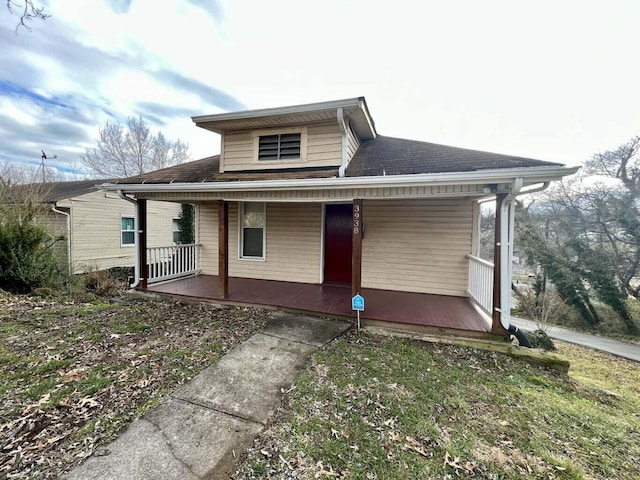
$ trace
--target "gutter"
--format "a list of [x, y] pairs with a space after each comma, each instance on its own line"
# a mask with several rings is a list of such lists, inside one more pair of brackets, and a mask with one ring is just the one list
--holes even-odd
[[193, 183], [181, 182], [154, 184], [121, 184], [105, 183], [98, 186], [107, 191], [148, 192], [200, 192], [223, 191], [265, 191], [364, 188], [371, 187], [403, 187], [431, 185], [479, 184], [492, 183], [512, 183], [514, 178], [521, 178], [531, 183], [549, 182], [577, 172], [580, 167], [545, 166], [523, 168], [484, 170], [473, 172], [455, 172], [440, 174], [383, 175], [379, 176], [318, 178], [310, 179], [292, 179], [227, 182], [203, 182]]
[[51, 205], [51, 210], [56, 213], [64, 215], [66, 217], [67, 243], [68, 259], [68, 264], [69, 274], [71, 275], [73, 274], [72, 261], [71, 238], [71, 230], [70, 213], [62, 211], [57, 209], [55, 204]]
[[138, 201], [134, 199], [125, 195], [121, 189], [116, 191], [120, 198], [129, 202], [133, 204], [135, 208], [134, 221], [135, 238], [134, 253], [135, 257], [134, 270], [134, 283], [130, 285], [130, 288], [136, 288], [139, 284], [141, 280], [140, 275], [141, 268], [140, 261], [140, 231], [138, 227], [139, 210], [139, 206]]

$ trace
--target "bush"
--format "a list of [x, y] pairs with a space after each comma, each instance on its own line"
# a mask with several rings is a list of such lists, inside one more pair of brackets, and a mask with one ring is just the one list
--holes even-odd
[[547, 351], [553, 351], [557, 350], [552, 340], [545, 331], [539, 329], [532, 332], [526, 332], [527, 337], [533, 347]]
[[35, 211], [21, 206], [2, 208], [0, 219], [0, 288], [16, 293], [28, 293], [36, 288], [50, 285], [54, 277], [59, 273], [58, 262], [53, 247], [57, 241], [44, 227], [35, 222]]
[[98, 296], [111, 296], [119, 290], [120, 284], [111, 274], [109, 270], [96, 270], [94, 271], [90, 271], [85, 274], [85, 285], [86, 289]]
[[554, 291], [548, 290], [544, 292], [536, 293], [535, 289], [527, 285], [519, 287], [516, 291], [516, 296], [517, 304], [513, 310], [516, 315], [522, 316], [536, 322], [538, 329], [545, 331], [550, 324], [562, 324], [566, 323], [566, 318], [570, 315], [571, 309]]

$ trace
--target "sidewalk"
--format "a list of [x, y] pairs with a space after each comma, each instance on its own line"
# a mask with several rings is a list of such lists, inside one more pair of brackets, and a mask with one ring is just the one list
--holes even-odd
[[[631, 360], [636, 362], [640, 362], [640, 345], [631, 343], [618, 341], [604, 337], [575, 331], [555, 326], [548, 326], [546, 332], [551, 338], [573, 343], [605, 352]], [[521, 328], [532, 331], [538, 328], [535, 322], [520, 318], [512, 317], [512, 323]]]
[[283, 392], [293, 384], [311, 353], [351, 328], [351, 323], [293, 314], [281, 313], [266, 325], [263, 331], [253, 336], [171, 395], [158, 407], [132, 423], [126, 431], [104, 449], [102, 457], [95, 455], [61, 478], [72, 480], [125, 480], [227, 478], [234, 469], [236, 460], [250, 444], [254, 437], [262, 430], [281, 402]]

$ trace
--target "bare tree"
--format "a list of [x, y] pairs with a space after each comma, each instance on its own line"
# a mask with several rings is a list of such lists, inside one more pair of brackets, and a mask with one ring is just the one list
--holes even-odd
[[155, 135], [151, 131], [149, 125], [140, 117], [129, 117], [126, 126], [108, 122], [99, 131], [99, 138], [95, 148], [87, 149], [82, 158], [83, 163], [90, 171], [99, 176], [106, 177], [127, 177], [185, 162], [189, 158], [188, 145], [178, 140], [174, 142], [168, 141], [161, 132]]
[[16, 27], [16, 34], [21, 26], [29, 30], [31, 30], [27, 23], [34, 19], [40, 19], [44, 20], [50, 17], [46, 12], [44, 6], [35, 5], [32, 0], [16, 1], [18, 0], [6, 0], [7, 10], [13, 15], [18, 15], [19, 17], [18, 23]]

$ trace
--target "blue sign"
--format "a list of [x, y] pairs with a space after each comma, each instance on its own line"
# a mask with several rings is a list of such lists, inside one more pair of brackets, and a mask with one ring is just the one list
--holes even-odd
[[352, 310], [359, 311], [364, 311], [364, 299], [361, 295], [357, 294], [352, 299]]

